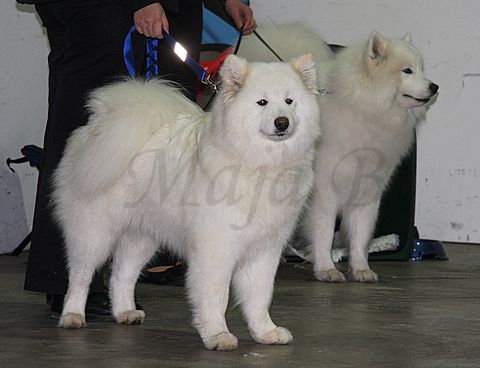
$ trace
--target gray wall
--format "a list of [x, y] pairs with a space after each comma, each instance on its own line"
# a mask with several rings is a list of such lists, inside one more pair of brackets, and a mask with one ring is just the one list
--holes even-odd
[[372, 30], [376, 30], [388, 37], [399, 37], [411, 31], [414, 43], [424, 54], [426, 74], [440, 85], [440, 96], [429, 112], [427, 121], [419, 128], [416, 221], [423, 236], [444, 240], [480, 243], [480, 148], [478, 141], [480, 134], [480, 24], [478, 20], [480, 12], [480, 2], [476, 0], [461, 0], [457, 1], [443, 0], [338, 0], [322, 1], [300, 0], [251, 0], [258, 21], [286, 22], [295, 20], [304, 22], [317, 29], [328, 42], [347, 45], [367, 37]]
[[47, 107], [47, 68], [46, 59], [48, 52], [48, 44], [41, 27], [31, 6], [17, 6], [13, 0], [0, 2], [0, 71], [0, 232], [0, 253], [7, 251], [25, 236], [27, 232], [27, 223], [30, 228], [33, 211], [35, 189], [37, 178], [37, 171], [27, 165], [16, 166], [17, 174], [12, 174], [4, 164], [6, 158], [20, 156], [20, 149], [23, 145], [32, 143], [42, 146], [43, 131], [45, 126]]
[[[478, 120], [480, 113], [480, 25], [478, 21], [480, 2], [473, 0], [450, 1], [446, 0], [342, 0], [322, 1], [300, 0], [251, 0], [258, 21], [279, 22], [301, 20], [317, 28], [330, 43], [350, 44], [365, 37], [374, 29], [389, 37], [399, 37], [408, 32], [412, 33], [414, 42], [424, 54], [427, 75], [441, 86], [439, 98], [429, 113], [427, 122], [419, 129], [417, 191], [417, 222], [423, 236], [452, 241], [480, 242], [480, 172], [478, 138], [480, 131]], [[11, 0], [0, 3], [0, 114], [0, 190], [15, 192], [18, 186], [2, 164], [7, 156], [16, 156], [21, 146], [30, 143], [41, 145], [47, 107], [47, 64], [48, 44], [41, 27], [31, 7], [20, 7]], [[28, 226], [31, 226], [36, 178], [35, 169], [22, 166], [17, 171], [25, 206], [0, 198], [0, 250], [6, 244], [5, 229], [10, 227], [9, 240], [13, 226], [24, 212]], [[27, 231], [20, 226], [18, 238]]]

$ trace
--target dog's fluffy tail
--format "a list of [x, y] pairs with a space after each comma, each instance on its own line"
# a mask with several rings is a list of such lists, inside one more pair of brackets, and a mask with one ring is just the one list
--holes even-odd
[[76, 130], [69, 139], [62, 161], [57, 171], [55, 179], [57, 190], [66, 189], [61, 187], [66, 185], [78, 195], [85, 197], [91, 197], [104, 191], [116, 183], [135, 157], [147, 143], [155, 132], [175, 123], [180, 113], [191, 115], [193, 120], [203, 114], [200, 108], [183, 96], [180, 91], [167, 82], [156, 80], [151, 81], [127, 80], [97, 89], [92, 93], [88, 102], [88, 108], [91, 114], [87, 125]]

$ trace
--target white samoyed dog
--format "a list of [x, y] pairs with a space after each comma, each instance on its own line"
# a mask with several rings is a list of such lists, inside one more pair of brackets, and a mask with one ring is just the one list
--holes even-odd
[[[315, 276], [320, 280], [335, 282], [345, 281], [345, 277], [335, 266], [331, 256], [332, 243], [336, 218], [341, 218], [340, 236], [349, 247], [349, 276], [354, 280], [362, 282], [376, 282], [379, 278], [370, 268], [368, 262], [368, 245], [374, 231], [381, 197], [396, 167], [409, 150], [413, 142], [415, 128], [426, 112], [426, 106], [437, 93], [439, 87], [424, 76], [421, 53], [412, 45], [409, 33], [400, 39], [386, 39], [377, 32], [372, 32], [367, 40], [351, 47], [346, 48], [334, 55], [328, 46], [316, 32], [300, 24], [288, 24], [281, 26], [259, 27], [258, 32], [281, 57], [288, 57], [293, 54], [311, 52], [319, 69], [319, 102], [323, 132], [317, 152], [315, 165], [316, 179], [316, 188], [303, 222], [306, 235], [312, 246]], [[276, 60], [275, 56], [252, 35], [244, 39], [239, 54], [250, 60], [261, 61]]]
[[237, 347], [237, 338], [229, 332], [225, 318], [231, 284], [253, 338], [261, 344], [287, 344], [293, 338], [289, 331], [274, 324], [269, 315], [274, 279], [282, 250], [289, 238], [314, 182], [313, 163], [316, 141], [320, 135], [319, 109], [316, 99], [316, 68], [311, 55], [305, 55], [286, 63], [249, 63], [236, 56], [228, 56], [221, 71], [222, 86], [211, 113], [206, 113], [166, 82], [127, 80], [93, 91], [89, 102], [90, 122], [72, 133], [55, 177], [54, 207], [65, 237], [69, 271], [69, 285], [59, 326], [66, 328], [86, 327], [84, 310], [92, 274], [111, 256], [112, 272], [109, 287], [113, 316], [119, 324], [140, 324], [146, 315], [134, 307], [134, 288], [141, 269], [150, 259], [160, 244], [164, 244], [188, 262], [187, 288], [194, 315], [194, 324], [207, 349], [232, 350]]

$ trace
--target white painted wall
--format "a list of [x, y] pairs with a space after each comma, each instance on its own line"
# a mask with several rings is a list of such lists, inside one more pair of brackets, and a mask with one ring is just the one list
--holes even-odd
[[[335, 0], [323, 1], [301, 0], [251, 0], [258, 21], [282, 22], [295, 20], [306, 22], [320, 31], [328, 42], [348, 45], [365, 37], [375, 29], [390, 37], [402, 36], [407, 30], [413, 34], [414, 42], [424, 54], [427, 75], [441, 86], [439, 99], [429, 112], [428, 119], [419, 131], [418, 154], [417, 222], [423, 236], [444, 240], [480, 243], [480, 166], [479, 162], [480, 150], [476, 143], [480, 132], [480, 126], [477, 122], [480, 112], [480, 26], [478, 19], [480, 4], [477, 0], [357, 0]], [[3, 162], [7, 156], [15, 156], [22, 145], [29, 143], [41, 145], [47, 107], [47, 71], [46, 60], [48, 45], [39, 23], [31, 7], [20, 7], [12, 1], [0, 2], [0, 114], [0, 170], [4, 170]], [[26, 167], [18, 168], [29, 226], [31, 224], [36, 178], [36, 170]], [[2, 202], [0, 212], [8, 211]]]
[[258, 24], [264, 21], [276, 22], [302, 21], [317, 29], [328, 42], [347, 45], [367, 37], [372, 30], [376, 30], [388, 37], [400, 37], [407, 32], [412, 32], [414, 44], [423, 52], [427, 77], [440, 84], [440, 96], [429, 112], [427, 122], [419, 129], [418, 148], [417, 192], [416, 221], [422, 236], [443, 240], [480, 243], [480, 147], [478, 143], [480, 134], [480, 1], [476, 0], [335, 0], [323, 1], [301, 0], [251, 0]]
[[[16, 166], [19, 181], [14, 179], [4, 163], [7, 157], [16, 157], [21, 155], [19, 150], [23, 145], [32, 143], [42, 146], [43, 132], [45, 126], [47, 107], [47, 65], [48, 43], [32, 6], [19, 6], [12, 0], [0, 2], [0, 163], [0, 186], [2, 193], [0, 207], [0, 251], [7, 251], [25, 236], [27, 231], [26, 226], [14, 226], [22, 222], [21, 215], [28, 220], [28, 226], [31, 227], [37, 176], [36, 170], [26, 165]], [[16, 196], [19, 190], [18, 183], [22, 184], [24, 204], [21, 202], [22, 196]], [[19, 198], [15, 201], [11, 200], [5, 196]]]

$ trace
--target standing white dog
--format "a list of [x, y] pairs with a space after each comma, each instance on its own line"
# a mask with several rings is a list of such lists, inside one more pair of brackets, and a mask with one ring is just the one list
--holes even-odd
[[296, 220], [313, 185], [314, 144], [319, 135], [319, 109], [316, 100], [316, 68], [309, 54], [286, 63], [248, 63], [243, 59], [230, 55], [221, 71], [222, 88], [211, 113], [206, 113], [165, 82], [131, 80], [100, 88], [92, 94], [89, 104], [91, 115], [88, 125], [75, 131], [70, 139], [56, 174], [54, 200], [57, 215], [65, 236], [69, 270], [69, 285], [59, 325], [65, 328], [86, 327], [84, 310], [90, 282], [94, 271], [112, 255], [112, 270], [110, 289], [113, 317], [121, 324], [142, 324], [145, 313], [135, 309], [134, 289], [140, 270], [155, 252], [159, 244], [165, 244], [186, 259], [188, 264], [187, 285], [194, 316], [194, 323], [207, 349], [230, 350], [237, 348], [237, 338], [228, 331], [225, 316], [231, 283], [254, 340], [264, 344], [287, 344], [292, 338], [289, 330], [274, 325], [269, 315], [274, 279], [282, 250], [293, 230]]
[[[415, 127], [425, 111], [425, 106], [438, 91], [438, 86], [424, 76], [421, 54], [413, 45], [409, 33], [401, 39], [386, 39], [377, 32], [372, 32], [368, 40], [352, 47], [348, 47], [334, 55], [319, 35], [304, 26], [295, 24], [276, 27], [258, 28], [259, 34], [284, 58], [296, 53], [312, 52], [319, 69], [319, 101], [323, 133], [316, 158], [316, 189], [306, 217], [306, 233], [313, 247], [315, 276], [320, 280], [337, 282], [345, 280], [345, 276], [337, 270], [331, 257], [331, 251], [336, 219], [341, 216], [341, 236], [349, 245], [349, 273], [352, 279], [361, 282], [376, 282], [379, 277], [369, 268], [367, 248], [375, 226], [381, 196], [393, 172], [401, 159], [409, 150], [413, 141]], [[250, 35], [242, 44], [240, 54], [251, 60], [275, 60], [274, 56]]]

